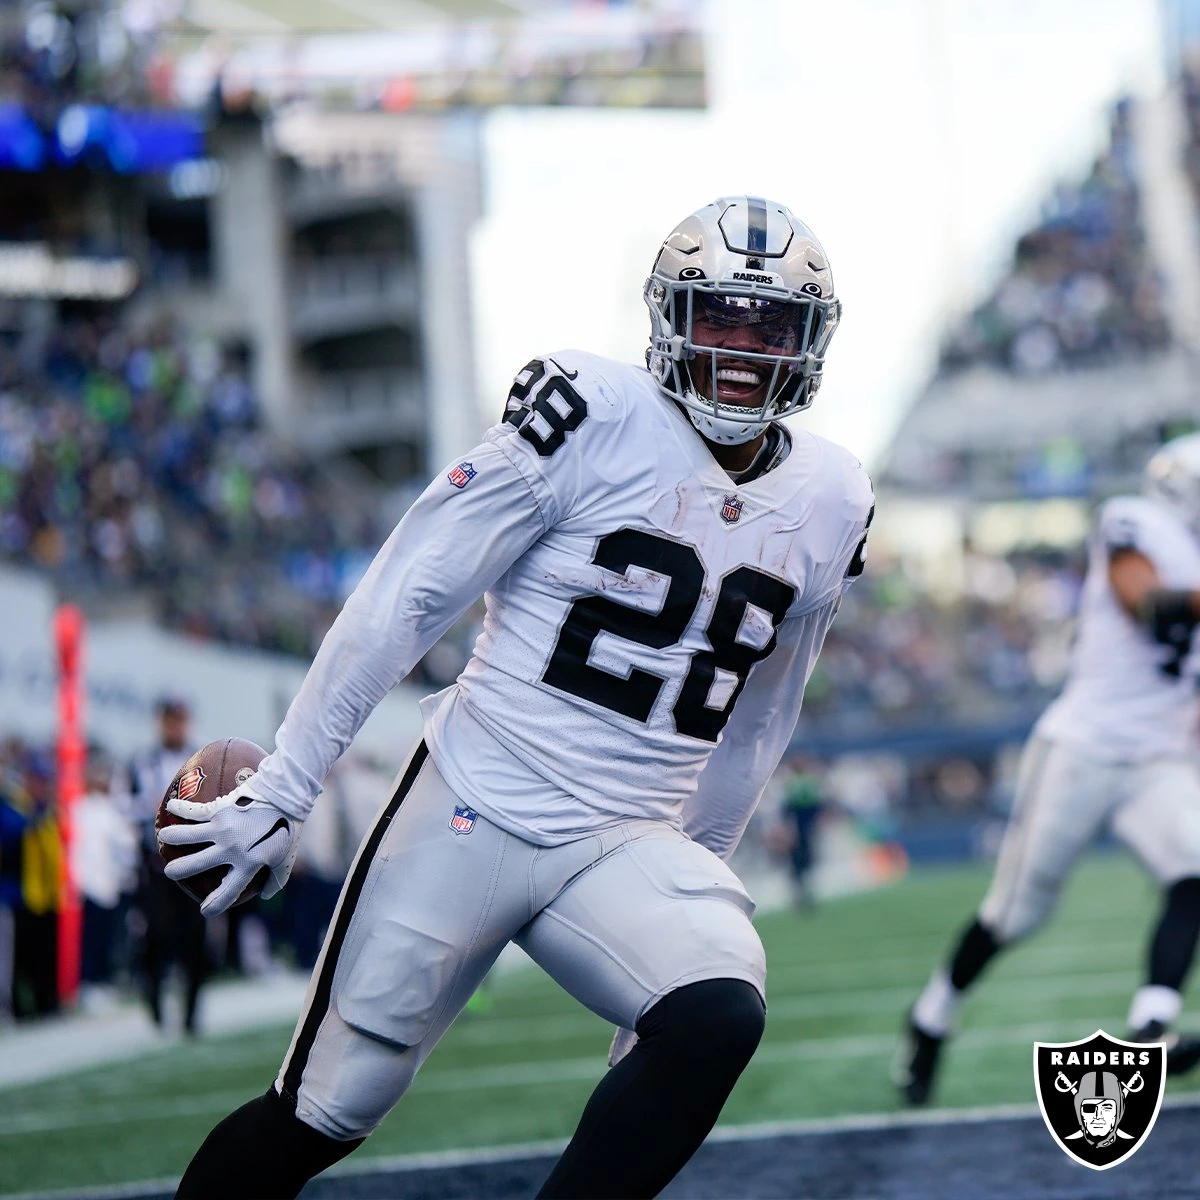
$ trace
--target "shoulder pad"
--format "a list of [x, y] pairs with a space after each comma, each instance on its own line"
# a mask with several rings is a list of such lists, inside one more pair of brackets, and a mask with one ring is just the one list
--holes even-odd
[[550, 370], [556, 370], [572, 383], [573, 387], [588, 400], [593, 419], [603, 421], [622, 416], [631, 403], [630, 389], [623, 377], [626, 372], [635, 369], [613, 360], [577, 349], [564, 349], [541, 356]]
[[580, 397], [586, 406], [589, 418], [594, 422], [603, 422], [621, 414], [627, 402], [626, 391], [611, 377], [620, 370], [621, 365], [582, 351], [566, 350], [537, 356], [529, 361], [516, 375], [507, 398], [504, 421], [515, 424], [514, 415], [534, 407], [540, 395], [548, 399], [554, 392], [568, 399], [573, 395]]
[[842, 505], [849, 520], [857, 522], [868, 521], [874, 510], [875, 498], [871, 479], [859, 460], [849, 450], [837, 443], [815, 434], [809, 434], [819, 443], [822, 453], [821, 474], [823, 483], [831, 502]]
[[1145, 497], [1137, 496], [1119, 496], [1106, 501], [1099, 510], [1096, 523], [1097, 532], [1110, 549], [1137, 548], [1140, 534], [1143, 538], [1148, 531], [1173, 525], [1177, 523], [1169, 512]]
[[629, 388], [621, 386], [620, 364], [578, 351], [564, 351], [533, 358], [515, 377], [499, 428], [512, 427], [542, 462], [555, 458], [562, 462], [580, 453], [596, 453], [596, 438], [604, 428], [616, 428], [630, 406]]

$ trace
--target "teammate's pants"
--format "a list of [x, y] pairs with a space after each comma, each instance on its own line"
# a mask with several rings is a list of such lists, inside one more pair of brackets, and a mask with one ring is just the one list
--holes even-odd
[[1027, 745], [1020, 768], [1013, 814], [1005, 834], [991, 886], [979, 910], [979, 922], [1003, 945], [1032, 933], [1050, 916], [1077, 859], [1106, 826], [1136, 855], [1150, 874], [1164, 887], [1200, 874], [1200, 773], [1189, 759], [1158, 759], [1142, 763], [1102, 761], [1082, 749], [1036, 737]]
[[452, 792], [420, 743], [363, 843], [348, 877], [275, 1087], [303, 1123], [337, 1140], [357, 1139], [371, 1132], [410, 1085], [417, 1071], [509, 941], [515, 941], [576, 999], [616, 1025], [632, 1030], [657, 1000], [682, 987], [705, 980], [742, 981], [763, 996], [765, 973], [764, 951], [750, 920], [754, 906], [736, 876], [718, 858], [677, 831], [654, 821], [633, 821], [555, 847], [538, 847], [478, 816], [451, 825], [461, 799]]
[[145, 931], [142, 949], [146, 1000], [156, 1025], [162, 1023], [162, 987], [171, 965], [178, 961], [185, 975], [184, 1024], [189, 1031], [195, 1030], [200, 992], [212, 969], [207, 943], [207, 925], [195, 901], [156, 867], [144, 864], [137, 901], [145, 918]]

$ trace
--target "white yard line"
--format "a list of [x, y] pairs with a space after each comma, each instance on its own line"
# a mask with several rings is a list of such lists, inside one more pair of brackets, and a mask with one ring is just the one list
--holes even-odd
[[[72, 1016], [0, 1035], [0, 1088], [73, 1074], [85, 1067], [134, 1058], [171, 1046], [173, 1038], [157, 1033], [139, 1008], [127, 1006], [107, 1016]], [[777, 992], [782, 981], [794, 976], [813, 986], [839, 972], [858, 982], [770, 1000], [770, 1014], [777, 1019], [798, 1019], [848, 1013], [902, 1012], [916, 995], [913, 986], [892, 984], [882, 987], [868, 977], [873, 970], [878, 978], [881, 959], [859, 963], [822, 963], [772, 971], [768, 991]], [[296, 974], [215, 984], [205, 996], [205, 1028], [210, 1033], [229, 1035], [289, 1022], [298, 1014], [307, 978]], [[541, 1039], [584, 1037], [590, 1032], [602, 1033], [595, 1018], [583, 1011], [550, 1016], [465, 1018], [456, 1028], [456, 1037], [475, 1046], [516, 1044], [532, 1036]], [[1128, 970], [1075, 973], [1065, 978], [1035, 973], [988, 981], [982, 997], [1063, 997], [1120, 991], [1134, 983], [1133, 963]], [[212, 1055], [226, 1065], [255, 1062], [261, 1056], [254, 1048], [224, 1055], [214, 1046]], [[1046, 966], [1061, 970], [1072, 962], [1069, 953], [1045, 955]], [[173, 1074], [179, 1065], [174, 1057], [164, 1057], [161, 1070]], [[1079, 963], [1096, 963], [1095, 954], [1074, 956]], [[138, 1071], [155, 1073], [149, 1062]]]
[[[136, 1057], [168, 1045], [179, 1036], [157, 1030], [141, 1007], [126, 1002], [113, 1012], [101, 1015], [70, 1014], [0, 1034], [0, 1088], [76, 1073], [83, 1068]], [[200, 1016], [205, 1033], [231, 1034], [284, 1022], [298, 1015], [307, 985], [307, 975], [281, 974], [214, 984], [202, 994]]]
[[[855, 980], [877, 983], [890, 974], [907, 976], [915, 970], [920, 985], [939, 962], [938, 955], [926, 953], [865, 955], [861, 958], [841, 959], [822, 959], [816, 951], [810, 959], [775, 965], [768, 963], [768, 986], [784, 982], [816, 987], [829, 980], [844, 982]], [[1127, 962], [1131, 970], [1141, 970], [1140, 947], [1135, 941], [1097, 948], [1080, 943], [1053, 943], [1043, 946], [1023, 947], [1013, 952], [1014, 961], [1005, 969], [1023, 977], [1036, 977], [1071, 965], [1115, 967]]]
[[[607, 1036], [605, 1030], [594, 1017], [581, 1009], [578, 1013], [553, 1016], [468, 1019], [456, 1028], [456, 1038], [472, 1046], [520, 1045], [534, 1038], [543, 1041]], [[852, 989], [771, 1001], [770, 1016], [776, 1020], [802, 1019], [847, 1013], [857, 1015], [894, 1012], [899, 1016], [913, 996], [910, 988]], [[1001, 980], [989, 985], [986, 995], [998, 998], [1058, 999], [1123, 993], [1130, 981], [1127, 973], [1101, 973], [1031, 980]], [[211, 1063], [223, 1071], [259, 1062], [263, 1053], [254, 1046], [223, 1051], [216, 1045], [211, 1047]], [[188, 1064], [173, 1056], [166, 1056], [137, 1065], [139, 1082], [187, 1072]], [[470, 1069], [476, 1082], [496, 1076], [503, 1087], [520, 1080], [509, 1072], [542, 1069], [536, 1064], [520, 1063]], [[422, 1076], [422, 1085], [437, 1090], [459, 1090], [455, 1069], [441, 1070], [435, 1065]], [[119, 1098], [127, 1092], [128, 1084], [115, 1074], [110, 1084], [100, 1083], [88, 1089], [88, 1105], [109, 1096]], [[793, 1053], [778, 1047], [820, 1046], [827, 1038], [765, 1043], [755, 1061], [768, 1062], [774, 1053]], [[859, 1035], [850, 1041], [857, 1045], [874, 1046], [896, 1040], [890, 1028], [885, 1034]], [[207, 1067], [210, 1052], [202, 1043], [194, 1046], [197, 1068]], [[0, 1136], [8, 1129], [0, 1116]], [[582, 1077], [569, 1068], [566, 1078]], [[983, 1030], [966, 1031], [969, 1040]], [[823, 1059], [827, 1054], [818, 1049], [812, 1055]], [[591, 1058], [577, 1058], [575, 1063], [592, 1063]], [[843, 1045], [846, 1039], [833, 1039], [833, 1045]], [[24, 1119], [41, 1120], [32, 1113]], [[544, 1068], [551, 1073], [557, 1066]]]
[[[72, 1128], [93, 1127], [166, 1117], [187, 1117], [227, 1111], [247, 1099], [245, 1092], [224, 1091], [194, 1094], [169, 1102], [121, 1104], [116, 1098], [99, 1108], [94, 1100], [54, 1105], [52, 1112], [26, 1112], [0, 1115], [0, 1138]], [[489, 1067], [460, 1067], [428, 1070], [419, 1077], [417, 1093], [451, 1093], [533, 1086], [553, 1082], [598, 1080], [604, 1069], [603, 1056], [598, 1055], [568, 1059], [496, 1065]], [[872, 1058], [884, 1059], [894, 1052], [898, 1039], [894, 1033], [769, 1042], [756, 1053], [753, 1064], [757, 1069], [781, 1064]], [[956, 1051], [961, 1054], [1008, 1045], [1027, 1043], [1046, 1036], [1046, 1022], [1038, 1024], [968, 1030], [956, 1039]], [[1091, 1032], [1092, 1020], [1077, 1018], [1081, 1033]]]

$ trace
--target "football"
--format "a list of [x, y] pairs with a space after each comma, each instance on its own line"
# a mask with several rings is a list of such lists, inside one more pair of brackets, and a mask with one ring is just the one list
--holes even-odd
[[[174, 798], [203, 803], [210, 802], [236, 789], [255, 773], [267, 751], [253, 742], [238, 738], [229, 738], [208, 743], [193, 754], [181, 767], [173, 779], [158, 809], [155, 820], [156, 830], [172, 824], [192, 823], [168, 811], [166, 804]], [[218, 866], [177, 882], [193, 898], [201, 903], [221, 882], [229, 867]], [[191, 846], [166, 845], [160, 842], [159, 851], [165, 863], [197, 850], [210, 843]], [[270, 871], [263, 867], [235, 903], [244, 903], [258, 894], [266, 882]]]

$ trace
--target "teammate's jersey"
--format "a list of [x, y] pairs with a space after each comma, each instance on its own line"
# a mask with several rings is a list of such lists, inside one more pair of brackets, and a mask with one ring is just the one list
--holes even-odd
[[1089, 548], [1089, 559], [1078, 619], [1078, 629], [1065, 690], [1040, 719], [1035, 732], [1045, 737], [1082, 746], [1104, 759], [1136, 761], [1189, 754], [1195, 736], [1197, 677], [1195, 654], [1182, 657], [1158, 642], [1121, 607], [1109, 581], [1109, 555], [1121, 548], [1135, 549], [1152, 561], [1163, 588], [1200, 589], [1200, 544], [1176, 514], [1150, 499], [1130, 496], [1112, 499], [1103, 506]]
[[690, 423], [659, 391], [646, 371], [574, 351], [533, 361], [517, 379], [505, 418], [480, 445], [438, 477], [392, 535], [329, 635], [254, 784], [263, 797], [299, 810], [382, 694], [481, 591], [487, 590], [484, 629], [458, 683], [424, 704], [429, 751], [456, 793], [500, 824], [546, 845], [634, 817], [678, 821], [746, 688], [739, 739], [745, 753], [738, 770], [761, 787], [791, 734], [805, 681], [842, 592], [860, 570], [873, 499], [868, 478], [851, 454], [814, 434], [791, 431], [787, 456], [765, 474], [736, 485], [720, 467]]

